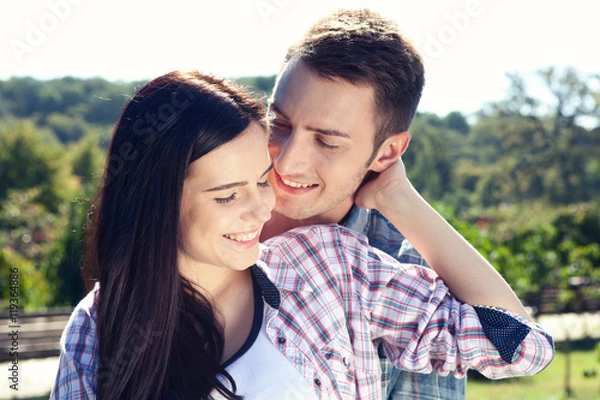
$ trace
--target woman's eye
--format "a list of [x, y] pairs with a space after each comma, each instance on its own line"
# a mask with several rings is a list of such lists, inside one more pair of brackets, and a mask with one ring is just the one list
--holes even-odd
[[236, 199], [236, 193], [234, 193], [230, 196], [225, 198], [215, 198], [215, 201], [220, 204], [225, 204], [230, 202]]
[[268, 179], [262, 182], [258, 182], [258, 186], [262, 188], [265, 188], [270, 186], [269, 180]]

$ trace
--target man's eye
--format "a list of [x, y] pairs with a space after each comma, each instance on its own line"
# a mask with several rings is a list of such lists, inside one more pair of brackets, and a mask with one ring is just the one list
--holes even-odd
[[215, 201], [220, 204], [226, 204], [236, 199], [236, 193], [234, 193], [230, 196], [225, 198], [215, 198]]
[[258, 186], [262, 188], [265, 188], [270, 186], [269, 180], [268, 179], [263, 182], [258, 182]]
[[272, 127], [279, 129], [290, 129], [290, 128], [289, 124], [286, 123], [276, 119], [272, 119], [271, 122], [270, 121]]
[[331, 145], [318, 138], [316, 140], [318, 145], [326, 149], [333, 150], [338, 148], [340, 146], [332, 145]]

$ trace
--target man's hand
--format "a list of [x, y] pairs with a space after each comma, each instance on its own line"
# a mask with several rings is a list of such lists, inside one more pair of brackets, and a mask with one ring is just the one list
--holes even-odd
[[377, 209], [381, 213], [399, 230], [443, 280], [456, 298], [465, 303], [503, 308], [519, 314], [526, 318], [531, 318], [514, 292], [493, 266], [423, 199], [407, 178], [404, 165], [400, 159], [373, 179], [366, 181], [357, 194], [355, 202], [361, 208]]
[[389, 211], [394, 211], [394, 208], [401, 206], [401, 199], [407, 191], [413, 188], [406, 175], [406, 169], [400, 157], [398, 161], [372, 179], [365, 182], [358, 191], [355, 200], [356, 205], [362, 208], [376, 209], [384, 215]]

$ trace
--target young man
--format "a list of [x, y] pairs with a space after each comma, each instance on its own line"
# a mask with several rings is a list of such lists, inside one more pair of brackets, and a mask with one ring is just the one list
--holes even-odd
[[[428, 265], [399, 231], [411, 239], [410, 232], [420, 222], [419, 218], [440, 218], [408, 184], [400, 158], [410, 142], [408, 129], [416, 111], [424, 83], [424, 70], [420, 55], [400, 33], [395, 23], [367, 10], [336, 12], [317, 22], [298, 43], [290, 48], [276, 83], [270, 106], [272, 133], [270, 150], [274, 165], [271, 178], [277, 200], [272, 219], [265, 228], [262, 239], [266, 239], [294, 227], [311, 224], [338, 223], [366, 234], [371, 244], [393, 256], [401, 262]], [[465, 399], [465, 380], [456, 378], [452, 375], [420, 374], [397, 370], [385, 359], [385, 350], [380, 346], [385, 397], [392, 399]], [[459, 298], [460, 271], [436, 271]], [[435, 268], [435, 260], [441, 249], [428, 250], [435, 243], [415, 243]], [[402, 198], [415, 205], [403, 207]], [[451, 286], [453, 276], [459, 276], [455, 286]], [[484, 274], [496, 272], [485, 270]]]

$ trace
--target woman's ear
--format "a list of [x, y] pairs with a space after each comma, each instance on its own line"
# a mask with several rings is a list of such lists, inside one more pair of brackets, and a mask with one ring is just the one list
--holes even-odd
[[378, 152], [369, 166], [369, 170], [376, 172], [381, 172], [387, 169], [391, 165], [397, 161], [406, 150], [409, 144], [411, 137], [408, 131], [395, 134], [386, 139], [377, 151]]

